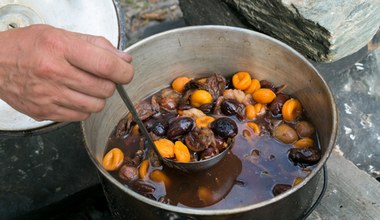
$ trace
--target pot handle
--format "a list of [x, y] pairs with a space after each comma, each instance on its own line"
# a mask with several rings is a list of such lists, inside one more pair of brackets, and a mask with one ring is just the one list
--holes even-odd
[[315, 209], [321, 201], [327, 189], [328, 181], [327, 165], [325, 163], [323, 166], [323, 185], [320, 193], [316, 200], [313, 204], [307, 211], [304, 215], [304, 216], [299, 219], [303, 220], [306, 220], [309, 216]]

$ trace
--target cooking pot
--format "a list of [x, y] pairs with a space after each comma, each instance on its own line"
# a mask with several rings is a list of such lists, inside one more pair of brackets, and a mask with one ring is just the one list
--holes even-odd
[[322, 158], [313, 171], [298, 185], [280, 195], [262, 202], [242, 207], [225, 210], [213, 210], [178, 207], [157, 202], [142, 196], [131, 190], [116, 180], [102, 167], [101, 163], [108, 139], [117, 124], [128, 112], [117, 92], [108, 99], [104, 109], [98, 113], [94, 114], [82, 123], [85, 145], [92, 160], [99, 171], [104, 190], [114, 217], [118, 219], [293, 219], [300, 219], [311, 205], [318, 186], [322, 168], [329, 156], [335, 142], [337, 131], [337, 112], [332, 94], [327, 84], [317, 71], [302, 55], [283, 43], [268, 36], [252, 31], [239, 28], [223, 26], [192, 26], [173, 30], [154, 35], [139, 42], [126, 49], [133, 57], [133, 64], [135, 68], [135, 75], [131, 83], [124, 86], [132, 100], [136, 103], [163, 88], [168, 86], [175, 77], [186, 75], [195, 78], [216, 72], [228, 77], [238, 71], [247, 71], [252, 73], [255, 78], [271, 80], [275, 85], [288, 84], [285, 93], [298, 97], [318, 132], [322, 154]]

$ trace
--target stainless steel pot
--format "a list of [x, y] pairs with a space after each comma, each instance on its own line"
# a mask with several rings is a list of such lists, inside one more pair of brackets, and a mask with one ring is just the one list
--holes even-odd
[[332, 94], [326, 83], [310, 63], [292, 48], [276, 40], [265, 35], [244, 29], [222, 26], [196, 26], [178, 29], [158, 34], [141, 41], [126, 49], [133, 57], [133, 64], [135, 68], [135, 75], [133, 81], [125, 87], [129, 94], [131, 99], [137, 102], [168, 85], [175, 77], [183, 75], [199, 77], [203, 74], [216, 72], [229, 76], [235, 72], [244, 70], [253, 73], [254, 77], [260, 79], [268, 79], [277, 85], [288, 84], [286, 92], [299, 98], [319, 133], [320, 143], [323, 155], [321, 161], [308, 177], [300, 184], [288, 191], [276, 197], [266, 201], [244, 207], [225, 210], [205, 210], [179, 207], [163, 204], [146, 198], [132, 191], [120, 183], [104, 170], [101, 165], [102, 158], [108, 138], [120, 119], [128, 113], [119, 95], [115, 93], [107, 102], [105, 108], [82, 123], [82, 127], [88, 152], [99, 171], [106, 195], [115, 218], [126, 219], [293, 219], [299, 219], [311, 205], [317, 187], [321, 169], [327, 160], [334, 145], [337, 131], [337, 112]]

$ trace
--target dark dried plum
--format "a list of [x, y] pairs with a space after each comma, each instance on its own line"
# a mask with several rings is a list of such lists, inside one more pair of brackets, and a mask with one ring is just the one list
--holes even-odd
[[291, 148], [288, 153], [288, 158], [295, 164], [297, 164], [301, 166], [309, 166], [318, 163], [321, 158], [321, 151], [318, 149], [314, 147], [306, 147], [304, 148]]
[[210, 126], [213, 132], [219, 136], [225, 138], [232, 138], [236, 136], [238, 132], [238, 128], [236, 123], [235, 121], [231, 119], [226, 117], [222, 117], [217, 119], [210, 124]]
[[169, 125], [166, 121], [156, 121], [156, 123], [155, 121], [150, 129], [151, 131], [152, 132], [158, 136], [164, 136], [166, 133], [168, 129]]
[[119, 173], [119, 177], [123, 180], [128, 182], [137, 179], [139, 174], [138, 173], [138, 169], [136, 167], [127, 165], [124, 165], [120, 168]]
[[292, 186], [288, 184], [277, 184], [273, 187], [272, 192], [274, 196], [276, 196], [287, 191], [288, 190], [292, 188]]
[[269, 106], [269, 110], [271, 111], [272, 115], [276, 117], [281, 115], [281, 110], [283, 105], [290, 97], [287, 95], [280, 93], [281, 94], [277, 94], [276, 97]]
[[167, 131], [167, 137], [170, 139], [176, 139], [183, 135], [184, 135], [191, 131], [194, 127], [195, 123], [193, 119], [189, 117], [182, 117], [178, 118], [171, 123], [170, 122], [169, 128]]
[[230, 116], [235, 115], [240, 115], [244, 108], [244, 107], [242, 104], [235, 100], [231, 99], [227, 99], [222, 102], [220, 107], [221, 111], [224, 115]]

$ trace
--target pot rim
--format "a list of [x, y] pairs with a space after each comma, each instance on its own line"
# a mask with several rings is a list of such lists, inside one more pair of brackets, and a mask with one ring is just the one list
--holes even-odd
[[[327, 90], [327, 92], [332, 109], [332, 114], [333, 124], [331, 138], [325, 152], [317, 165], [307, 177], [299, 184], [293, 187], [289, 190], [279, 195], [267, 200], [247, 206], [228, 209], [205, 209], [181, 207], [165, 204], [145, 197], [126, 187], [109, 174], [101, 165], [90, 151], [88, 147], [89, 146], [85, 137], [85, 145], [86, 149], [89, 154], [91, 159], [95, 164], [100, 172], [115, 185], [124, 192], [132, 196], [142, 202], [158, 208], [164, 209], [184, 214], [199, 215], [218, 215], [235, 214], [248, 211], [266, 206], [276, 202], [294, 193], [307, 184], [322, 168], [327, 161], [335, 144], [337, 134], [338, 116], [335, 100], [333, 96], [330, 88], [324, 79], [317, 70], [306, 58], [293, 48], [282, 42], [262, 33], [238, 27], [215, 25], [201, 25], [199, 26], [191, 26], [178, 28], [156, 34], [146, 38], [128, 47], [124, 51], [131, 54], [137, 48], [156, 38], [162, 38], [167, 35], [181, 33], [189, 31], [213, 30], [226, 31], [238, 31], [248, 35], [250, 35], [270, 41], [280, 47], [282, 47], [291, 52], [309, 67], [320, 79]], [[82, 122], [82, 131], [84, 128]]]

